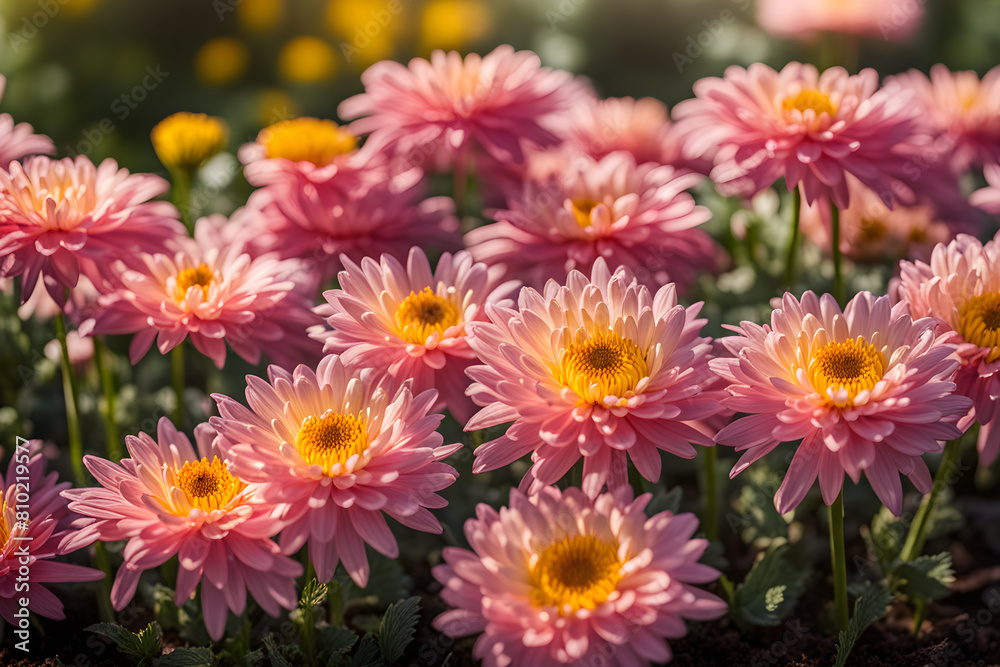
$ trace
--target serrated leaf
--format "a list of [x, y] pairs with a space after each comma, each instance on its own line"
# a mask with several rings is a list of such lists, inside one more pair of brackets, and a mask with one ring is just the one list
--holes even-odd
[[182, 647], [176, 649], [170, 653], [162, 656], [154, 662], [155, 667], [212, 667], [215, 663], [215, 657], [210, 649], [203, 647]]
[[646, 508], [646, 512], [647, 516], [653, 516], [667, 510], [673, 514], [677, 514], [680, 509], [683, 496], [683, 489], [679, 486], [667, 491], [662, 488], [657, 489], [654, 493], [652, 498]]
[[783, 545], [769, 551], [751, 570], [744, 582], [736, 590], [733, 601], [732, 610], [738, 619], [751, 624], [768, 626], [777, 625], [790, 614], [802, 593], [808, 571], [801, 569], [785, 557], [789, 546]]
[[369, 633], [363, 637], [349, 667], [383, 667], [383, 662], [379, 657], [379, 650], [378, 643], [373, 634]]
[[378, 643], [383, 661], [387, 667], [391, 667], [401, 656], [413, 638], [419, 618], [420, 598], [415, 596], [389, 606], [381, 622], [378, 634]]
[[312, 578], [305, 585], [299, 601], [299, 607], [313, 607], [322, 605], [325, 600], [328, 593], [328, 588], [326, 584], [320, 584], [316, 578]]
[[898, 590], [910, 597], [925, 601], [942, 598], [950, 595], [952, 591], [948, 585], [954, 581], [951, 555], [947, 551], [938, 554], [918, 557], [912, 561], [900, 563], [892, 570], [892, 578], [900, 582]]
[[845, 667], [850, 653], [857, 640], [866, 629], [883, 615], [885, 610], [895, 597], [883, 583], [866, 582], [861, 589], [860, 595], [855, 604], [854, 614], [849, 620], [847, 630], [839, 632], [836, 652], [835, 667]]
[[160, 631], [158, 624], [154, 621], [137, 634], [132, 632], [121, 626], [107, 623], [100, 623], [89, 626], [85, 630], [104, 635], [113, 640], [120, 651], [124, 654], [134, 663], [138, 665], [147, 665], [162, 654], [163, 647], [159, 637]]
[[292, 667], [292, 665], [286, 660], [279, 647], [274, 642], [272, 635], [268, 635], [263, 641], [266, 650], [272, 667]]
[[747, 483], [741, 488], [736, 507], [737, 512], [728, 514], [726, 518], [728, 523], [733, 531], [740, 531], [741, 538], [748, 543], [761, 538], [771, 539], [788, 537], [788, 524], [774, 507], [773, 497], [782, 480], [778, 473], [766, 467], [753, 467], [745, 473]]
[[341, 653], [351, 649], [357, 641], [357, 635], [346, 627], [326, 625], [317, 629], [320, 652]]
[[148, 623], [147, 627], [142, 630], [136, 635], [140, 652], [144, 658], [151, 660], [162, 655], [163, 649], [163, 645], [160, 636], [160, 627], [155, 621]]
[[264, 659], [264, 654], [262, 649], [257, 649], [247, 653], [241, 657], [238, 664], [242, 667], [259, 667]]

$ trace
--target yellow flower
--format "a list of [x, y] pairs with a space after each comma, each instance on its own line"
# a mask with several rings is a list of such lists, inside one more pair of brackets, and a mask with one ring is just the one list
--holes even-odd
[[242, 0], [237, 9], [237, 15], [241, 28], [249, 32], [261, 33], [273, 29], [282, 18], [283, 10], [283, 0]]
[[492, 16], [488, 6], [481, 0], [430, 0], [424, 7], [420, 26], [420, 50], [425, 53], [435, 49], [460, 50], [472, 42], [484, 36], [491, 28]]
[[224, 148], [228, 139], [228, 128], [221, 119], [201, 114], [180, 112], [167, 117], [153, 128], [151, 138], [155, 151], [161, 162], [169, 169], [194, 169]]
[[403, 2], [389, 3], [384, 0], [329, 0], [324, 17], [328, 31], [342, 39], [339, 48], [346, 62], [360, 68], [364, 68], [378, 61], [391, 58], [394, 54], [399, 35], [408, 22]]
[[207, 85], [223, 86], [232, 83], [238, 79], [245, 73], [250, 57], [250, 52], [246, 45], [238, 39], [227, 37], [220, 37], [206, 42], [199, 50], [195, 58], [195, 71], [197, 79]]
[[280, 75], [286, 80], [296, 83], [314, 83], [332, 78], [336, 70], [336, 55], [332, 47], [323, 40], [308, 36], [303, 36], [290, 40], [279, 54], [278, 67]]

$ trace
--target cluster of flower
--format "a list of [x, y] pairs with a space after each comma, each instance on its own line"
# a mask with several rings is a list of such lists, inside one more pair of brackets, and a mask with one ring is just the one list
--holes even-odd
[[[476, 448], [474, 473], [497, 469], [530, 454], [532, 465], [504, 511], [480, 505], [465, 527], [471, 551], [449, 547], [435, 572], [452, 607], [435, 625], [454, 636], [483, 632], [475, 652], [488, 665], [569, 663], [592, 658], [629, 666], [670, 660], [668, 639], [685, 635], [684, 619], [706, 620], [725, 613], [725, 602], [696, 587], [720, 575], [698, 561], [705, 549], [693, 514], [645, 516], [649, 496], [633, 497], [628, 466], [652, 482], [661, 476], [661, 450], [686, 459], [719, 442], [743, 452], [733, 476], [783, 442], [802, 440], [774, 502], [781, 513], [794, 509], [817, 480], [827, 505], [839, 496], [845, 474], [858, 483], [862, 471], [886, 507], [901, 512], [903, 473], [924, 493], [932, 483], [923, 456], [980, 422], [980, 456], [987, 465], [1000, 449], [1000, 429], [992, 429], [1000, 365], [1000, 245], [964, 235], [933, 248], [929, 264], [904, 262], [893, 297], [858, 293], [843, 309], [831, 295], [783, 295], [765, 327], [746, 322], [718, 346], [701, 334], [700, 304], [684, 307], [677, 297], [697, 275], [717, 269], [719, 251], [701, 226], [711, 215], [685, 191], [707, 175], [726, 195], [753, 196], [781, 179], [814, 207], [821, 235], [835, 229], [825, 212], [842, 213], [847, 249], [862, 254], [871, 236], [909, 239], [937, 220], [945, 242], [976, 219], [958, 177], [981, 165], [993, 185], [972, 199], [986, 207], [1000, 200], [999, 70], [983, 79], [937, 68], [930, 79], [914, 71], [879, 85], [878, 74], [790, 64], [779, 72], [760, 64], [702, 81], [672, 115], [656, 100], [600, 99], [570, 74], [542, 68], [536, 55], [502, 47], [483, 57], [437, 52], [428, 60], [378, 63], [363, 74], [366, 91], [339, 106], [350, 126], [305, 117], [274, 124], [238, 152], [248, 180], [259, 188], [231, 218], [201, 218], [189, 237], [173, 205], [152, 200], [169, 186], [155, 175], [131, 175], [112, 162], [22, 156], [53, 151], [51, 142], [1, 118], [0, 268], [4, 277], [20, 276], [24, 301], [40, 286], [85, 334], [130, 334], [133, 364], [153, 345], [163, 354], [186, 339], [222, 368], [228, 347], [253, 364], [269, 356], [268, 380], [247, 377], [246, 404], [217, 394], [218, 415], [195, 429], [197, 448], [165, 418], [156, 434], [128, 438], [129, 457], [119, 463], [88, 456], [84, 462], [101, 487], [66, 489], [47, 478], [53, 530], [35, 541], [37, 581], [77, 576], [41, 560], [103, 540], [128, 540], [111, 597], [119, 609], [133, 597], [141, 573], [179, 555], [178, 604], [200, 589], [210, 636], [222, 637], [227, 610], [242, 614], [248, 592], [270, 615], [294, 607], [303, 546], [320, 580], [330, 580], [339, 562], [362, 587], [369, 577], [365, 544], [393, 559], [400, 551], [385, 516], [418, 531], [442, 531], [432, 512], [458, 473], [443, 460], [462, 446], [445, 444], [436, 430], [445, 408], [470, 431], [511, 423], [503, 435]], [[193, 169], [226, 141], [216, 119], [177, 115], [153, 131], [157, 152], [171, 170]], [[470, 173], [476, 175], [492, 223], [460, 233]], [[456, 198], [425, 198], [426, 173], [452, 171]], [[562, 491], [553, 486], [582, 459], [582, 484]], [[9, 508], [0, 520], [6, 564], [14, 521]], [[316, 293], [334, 276], [339, 283], [314, 310]], [[59, 614], [59, 602], [39, 597], [39, 614]]]

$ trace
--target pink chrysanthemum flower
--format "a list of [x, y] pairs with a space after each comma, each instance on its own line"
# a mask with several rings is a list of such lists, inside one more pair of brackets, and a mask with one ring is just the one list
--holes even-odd
[[969, 203], [974, 206], [984, 211], [993, 215], [1000, 215], [1000, 164], [989, 164], [984, 167], [984, 176], [988, 185], [972, 193], [969, 198]]
[[888, 78], [884, 86], [898, 94], [913, 93], [920, 108], [920, 119], [930, 133], [943, 138], [938, 143], [952, 148], [951, 165], [956, 172], [963, 173], [972, 167], [1000, 163], [1000, 67], [995, 67], [984, 75], [981, 81], [975, 71], [952, 72], [944, 64], [936, 64], [931, 68], [929, 77], [920, 71], [914, 70]]
[[635, 99], [628, 97], [596, 100], [580, 106], [573, 115], [573, 123], [568, 134], [568, 140], [585, 153], [598, 160], [616, 151], [625, 151], [632, 154], [638, 164], [649, 162], [675, 165], [680, 158], [680, 144], [674, 133], [667, 106], [654, 98]]
[[308, 540], [309, 557], [321, 582], [331, 580], [339, 560], [359, 587], [367, 584], [369, 569], [364, 543], [391, 558], [399, 557], [398, 545], [383, 515], [419, 531], [441, 533], [441, 525], [428, 508], [441, 508], [448, 503], [436, 493], [453, 483], [458, 473], [441, 461], [462, 445], [442, 446], [442, 436], [435, 431], [442, 415], [428, 413], [438, 396], [432, 389], [414, 396], [407, 384], [397, 385], [387, 376], [380, 376], [372, 369], [349, 372], [340, 358], [332, 354], [321, 361], [316, 373], [302, 365], [290, 373], [272, 365], [268, 370], [270, 383], [249, 375], [246, 395], [250, 410], [228, 397], [215, 395], [221, 417], [213, 417], [211, 422], [231, 444], [228, 449], [235, 475], [261, 484], [263, 497], [271, 502], [288, 504], [287, 526], [280, 537], [284, 554], [296, 553]]
[[654, 288], [673, 281], [683, 290], [699, 273], [715, 269], [717, 248], [707, 234], [697, 227], [711, 218], [710, 210], [697, 205], [685, 189], [695, 184], [700, 176], [678, 172], [675, 168], [648, 163], [637, 166], [631, 154], [617, 151], [597, 161], [581, 155], [560, 172], [526, 182], [521, 192], [509, 198], [509, 209], [491, 212], [497, 222], [474, 229], [465, 236], [466, 247], [476, 260], [491, 265], [502, 265], [509, 277], [521, 279], [528, 285], [540, 289], [550, 278], [562, 283], [572, 269], [588, 273], [595, 260], [602, 257], [610, 266], [629, 265], [642, 283]]
[[[20, 444], [15, 451], [8, 467], [6, 478], [0, 477], [0, 616], [13, 626], [19, 626], [15, 614], [21, 609], [20, 600], [26, 598], [28, 610], [46, 618], [61, 620], [65, 618], [62, 601], [41, 584], [61, 582], [83, 582], [101, 579], [105, 575], [98, 570], [53, 560], [57, 555], [65, 555], [95, 541], [80, 539], [73, 523], [77, 518], [68, 507], [68, 501], [60, 496], [61, 491], [72, 486], [69, 482], [59, 483], [56, 471], [46, 474], [44, 460], [40, 451], [42, 443], [36, 440]], [[66, 544], [71, 537], [76, 544]], [[28, 567], [27, 576], [22, 572]]]
[[819, 32], [832, 32], [864, 35], [889, 40], [902, 41], [912, 35], [920, 25], [924, 12], [924, 4], [908, 0], [881, 0], [877, 2], [866, 0], [757, 0], [757, 21], [761, 28], [775, 36], [809, 40], [817, 37]]
[[156, 442], [146, 433], [125, 438], [130, 457], [122, 460], [120, 465], [92, 456], [84, 456], [84, 463], [102, 487], [66, 490], [62, 494], [71, 500], [70, 509], [96, 520], [78, 533], [74, 541], [99, 539], [103, 541], [129, 540], [110, 595], [115, 609], [120, 610], [133, 598], [142, 571], [160, 566], [176, 554], [179, 558], [175, 603], [184, 604], [201, 581], [202, 613], [210, 636], [218, 642], [224, 632], [228, 608], [238, 616], [244, 613], [247, 590], [266, 613], [278, 617], [282, 608], [293, 609], [297, 602], [295, 579], [304, 571], [299, 563], [280, 554], [279, 546], [270, 539], [284, 526], [276, 516], [283, 510], [261, 501], [258, 488], [234, 475], [228, 468], [214, 430], [204, 424], [195, 429], [197, 452], [183, 433], [178, 432], [167, 418], [159, 419]]
[[155, 339], [160, 353], [165, 354], [189, 336], [195, 347], [222, 369], [225, 363], [227, 343], [241, 357], [253, 364], [259, 363], [262, 351], [275, 362], [291, 367], [300, 362], [319, 358], [321, 346], [307, 336], [306, 328], [321, 321], [312, 311], [312, 302], [296, 291], [296, 274], [302, 271], [302, 263], [295, 260], [280, 261], [272, 257], [251, 258], [240, 241], [221, 245], [217, 242], [226, 235], [215, 229], [213, 220], [201, 218], [196, 225], [195, 238], [180, 238], [164, 250], [177, 249], [174, 254], [142, 254], [140, 268], [131, 269], [119, 262], [119, 285], [102, 300], [102, 310], [80, 328], [87, 334], [135, 334], [130, 345], [130, 358], [133, 364], [143, 357]]
[[629, 486], [591, 500], [574, 487], [562, 492], [547, 486], [531, 497], [512, 489], [509, 506], [499, 512], [482, 503], [477, 508], [477, 518], [466, 521], [465, 533], [473, 551], [446, 546], [443, 563], [432, 571], [444, 587], [442, 598], [457, 609], [442, 613], [434, 622], [435, 628], [454, 638], [480, 632], [472, 653], [487, 667], [564, 664], [632, 667], [669, 662], [673, 655], [666, 639], [682, 638], [687, 632], [684, 620], [712, 620], [726, 613], [726, 602], [694, 585], [716, 580], [721, 573], [698, 561], [709, 543], [703, 539], [691, 539], [699, 523], [694, 515], [662, 512], [647, 519], [644, 510], [651, 497], [648, 493], [634, 500]]
[[[48, 136], [34, 134], [32, 126], [27, 123], [15, 123], [12, 117], [8, 114], [0, 114], [0, 169], [6, 169], [11, 161], [20, 159], [28, 155], [39, 154], [49, 155], [55, 152], [55, 145]], [[2, 98], [6, 87], [6, 77], [0, 74], [0, 98]]]
[[314, 336], [325, 342], [324, 352], [339, 353], [344, 363], [353, 368], [385, 368], [399, 383], [412, 378], [414, 394], [436, 387], [443, 403], [460, 423], [466, 423], [477, 408], [464, 393], [469, 383], [464, 371], [478, 359], [466, 340], [466, 324], [486, 319], [483, 307], [486, 303], [513, 304], [506, 298], [520, 285], [515, 280], [500, 284], [491, 278], [485, 265], [475, 263], [467, 252], [461, 251], [453, 256], [445, 252], [432, 273], [426, 254], [417, 246], [410, 250], [406, 267], [390, 255], [383, 255], [380, 263], [366, 257], [360, 266], [344, 258], [345, 269], [339, 276], [340, 289], [324, 292], [330, 306], [320, 309], [334, 329], [317, 331]]
[[965, 428], [974, 421], [981, 423], [978, 444], [981, 465], [988, 466], [995, 460], [1000, 449], [1000, 430], [997, 417], [997, 398], [1000, 394], [1000, 276], [1000, 240], [995, 238], [984, 245], [973, 237], [962, 234], [947, 245], [940, 244], [934, 248], [929, 262], [901, 262], [898, 294], [914, 317], [933, 317], [940, 321], [940, 330], [951, 335], [950, 342], [957, 345], [961, 366], [956, 376], [957, 392], [974, 400], [973, 408], [959, 426]]
[[730, 66], [722, 79], [713, 77], [699, 80], [694, 86], [695, 98], [681, 102], [673, 109], [686, 158], [713, 156], [715, 166], [710, 175], [724, 194], [752, 196], [784, 176], [789, 192], [801, 182], [806, 201], [831, 200], [842, 210], [850, 205], [846, 174], [853, 174], [891, 206], [895, 195], [891, 183], [901, 175], [908, 159], [902, 153], [915, 130], [914, 114], [907, 106], [907, 100], [879, 91], [879, 75], [870, 68], [852, 76], [839, 66], [818, 73], [814, 66], [791, 62], [778, 72], [758, 62], [746, 69]]
[[148, 200], [165, 192], [169, 186], [164, 179], [148, 174], [131, 174], [109, 158], [96, 167], [84, 156], [55, 161], [43, 156], [28, 158], [24, 165], [12, 161], [7, 172], [0, 169], [0, 274], [8, 276], [22, 275], [22, 302], [30, 297], [41, 276], [50, 295], [60, 306], [66, 302], [66, 289], [75, 286], [81, 271], [97, 283], [99, 274], [116, 258], [126, 257], [136, 251], [150, 251], [160, 248], [167, 240], [184, 234], [176, 209], [167, 202]]
[[688, 459], [696, 455], [690, 443], [711, 446], [712, 440], [683, 422], [703, 419], [719, 410], [717, 392], [708, 391], [713, 375], [708, 365], [711, 341], [698, 335], [706, 320], [696, 319], [701, 303], [685, 308], [677, 304], [675, 287], [668, 283], [653, 295], [623, 266], [612, 275], [602, 257], [597, 259], [590, 278], [577, 271], [571, 272], [564, 287], [551, 280], [542, 294], [530, 288], [522, 288], [517, 310], [488, 304], [485, 309], [492, 323], [470, 323], [471, 346], [485, 365], [473, 366], [466, 373], [476, 382], [466, 391], [483, 409], [465, 426], [468, 431], [514, 421], [506, 434], [477, 448], [474, 472], [494, 470], [532, 452], [533, 465], [521, 486], [534, 490], [559, 480], [583, 456], [583, 490], [595, 498], [606, 482], [611, 490], [627, 484], [627, 456], [647, 480], [658, 481], [661, 469], [660, 449]]
[[743, 321], [740, 335], [721, 339], [735, 358], [716, 358], [711, 367], [729, 383], [723, 405], [739, 413], [749, 413], [717, 433], [716, 441], [745, 452], [730, 473], [733, 477], [781, 443], [802, 439], [774, 499], [780, 514], [797, 507], [818, 477], [824, 503], [832, 505], [841, 492], [845, 471], [856, 484], [863, 470], [880, 500], [897, 516], [902, 506], [901, 472], [924, 494], [931, 489], [931, 477], [921, 454], [943, 451], [943, 442], [963, 433], [955, 424], [968, 410], [972, 401], [957, 394], [951, 380], [958, 365], [954, 348], [935, 336], [933, 319], [911, 320], [904, 305], [890, 306], [889, 299], [861, 291], [842, 312], [833, 297], [806, 292], [800, 301], [786, 293], [772, 315], [770, 327]]
[[570, 73], [543, 68], [537, 55], [528, 51], [515, 52], [510, 45], [501, 45], [485, 56], [470, 54], [464, 58], [457, 52], [434, 51], [429, 61], [419, 58], [411, 60], [408, 67], [392, 61], [381, 61], [362, 73], [365, 92], [342, 102], [338, 110], [339, 116], [349, 119], [361, 118], [350, 125], [348, 130], [359, 135], [374, 133], [373, 139], [391, 146], [397, 153], [412, 154], [418, 151], [433, 162], [465, 165], [474, 152], [482, 151], [498, 162], [523, 162], [525, 146], [543, 147], [558, 144], [559, 138], [551, 129], [553, 118], [585, 98], [585, 89]]

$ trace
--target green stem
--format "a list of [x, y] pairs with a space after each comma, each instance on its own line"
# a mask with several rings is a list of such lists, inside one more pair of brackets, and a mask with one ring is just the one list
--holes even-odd
[[926, 614], [926, 603], [920, 599], [915, 599], [914, 610], [914, 623], [912, 632], [914, 636], [918, 635]]
[[846, 287], [843, 276], [842, 255], [840, 244], [841, 231], [840, 226], [840, 217], [839, 210], [835, 204], [831, 203], [831, 235], [834, 270], [833, 296], [842, 308], [846, 303], [847, 298], [846, 291]]
[[[626, 461], [628, 472], [628, 477], [629, 483], [633, 490], [634, 497], [638, 497], [645, 493], [645, 489], [642, 477], [635, 465], [631, 465]], [[581, 466], [581, 478], [580, 482], [577, 486], [582, 486], [582, 464]]]
[[173, 414], [173, 422], [178, 429], [181, 429], [184, 415], [183, 393], [185, 386], [184, 347], [183, 340], [171, 352], [172, 381], [175, 397], [175, 404]]
[[95, 563], [100, 570], [106, 575], [100, 582], [98, 596], [98, 604], [100, 616], [103, 622], [115, 623], [115, 616], [110, 597], [112, 586], [112, 582], [114, 575], [111, 568], [104, 542], [98, 541], [95, 546]]
[[[456, 213], [461, 225], [464, 225], [464, 221], [468, 184], [466, 165], [466, 161], [463, 154], [456, 163], [453, 173], [453, 196], [455, 203]], [[462, 231], [466, 231], [463, 226]]]
[[930, 492], [924, 497], [911, 525], [899, 557], [904, 561], [910, 561], [919, 556], [922, 551], [927, 535], [926, 535], [937, 498], [942, 490], [948, 486], [947, 478], [954, 472], [959, 458], [961, 438], [957, 438], [947, 443]]
[[194, 226], [192, 218], [191, 203], [191, 193], [193, 177], [192, 171], [188, 169], [181, 168], [171, 171], [172, 181], [172, 197], [174, 205], [178, 208], [182, 221], [187, 229], [189, 234], [193, 236]]
[[716, 478], [717, 456], [716, 446], [704, 448], [704, 455], [703, 459], [705, 480], [705, 488], [704, 492], [706, 500], [705, 514], [703, 518], [703, 525], [708, 539], [712, 541], [718, 541], [718, 504]]
[[71, 462], [78, 487], [86, 487], [86, 474], [82, 459], [83, 455], [82, 434], [79, 420], [77, 380], [69, 356], [65, 318], [63, 313], [59, 312], [56, 316], [56, 326], [61, 352], [61, 365], [63, 377], [63, 384]]
[[342, 588], [337, 580], [334, 579], [328, 583], [328, 595], [329, 623], [334, 626], [344, 626], [343, 611]]
[[105, 400], [103, 414], [105, 423], [106, 441], [106, 452], [109, 459], [114, 462], [120, 461], [123, 457], [115, 415], [116, 411], [116, 390], [112, 366], [113, 358], [110, 351], [106, 346], [102, 338], [95, 337], [94, 343], [95, 359]]
[[843, 497], [841, 492], [834, 503], [829, 507], [830, 515], [830, 531], [831, 551], [834, 579], [835, 605], [835, 628], [838, 633], [847, 629], [849, 618], [846, 566], [846, 558], [844, 538], [844, 522]]
[[792, 234], [787, 253], [784, 280], [786, 288], [791, 289], [795, 286], [796, 263], [801, 234], [800, 226], [801, 208], [801, 193], [800, 189], [797, 185], [793, 192], [792, 223]]

